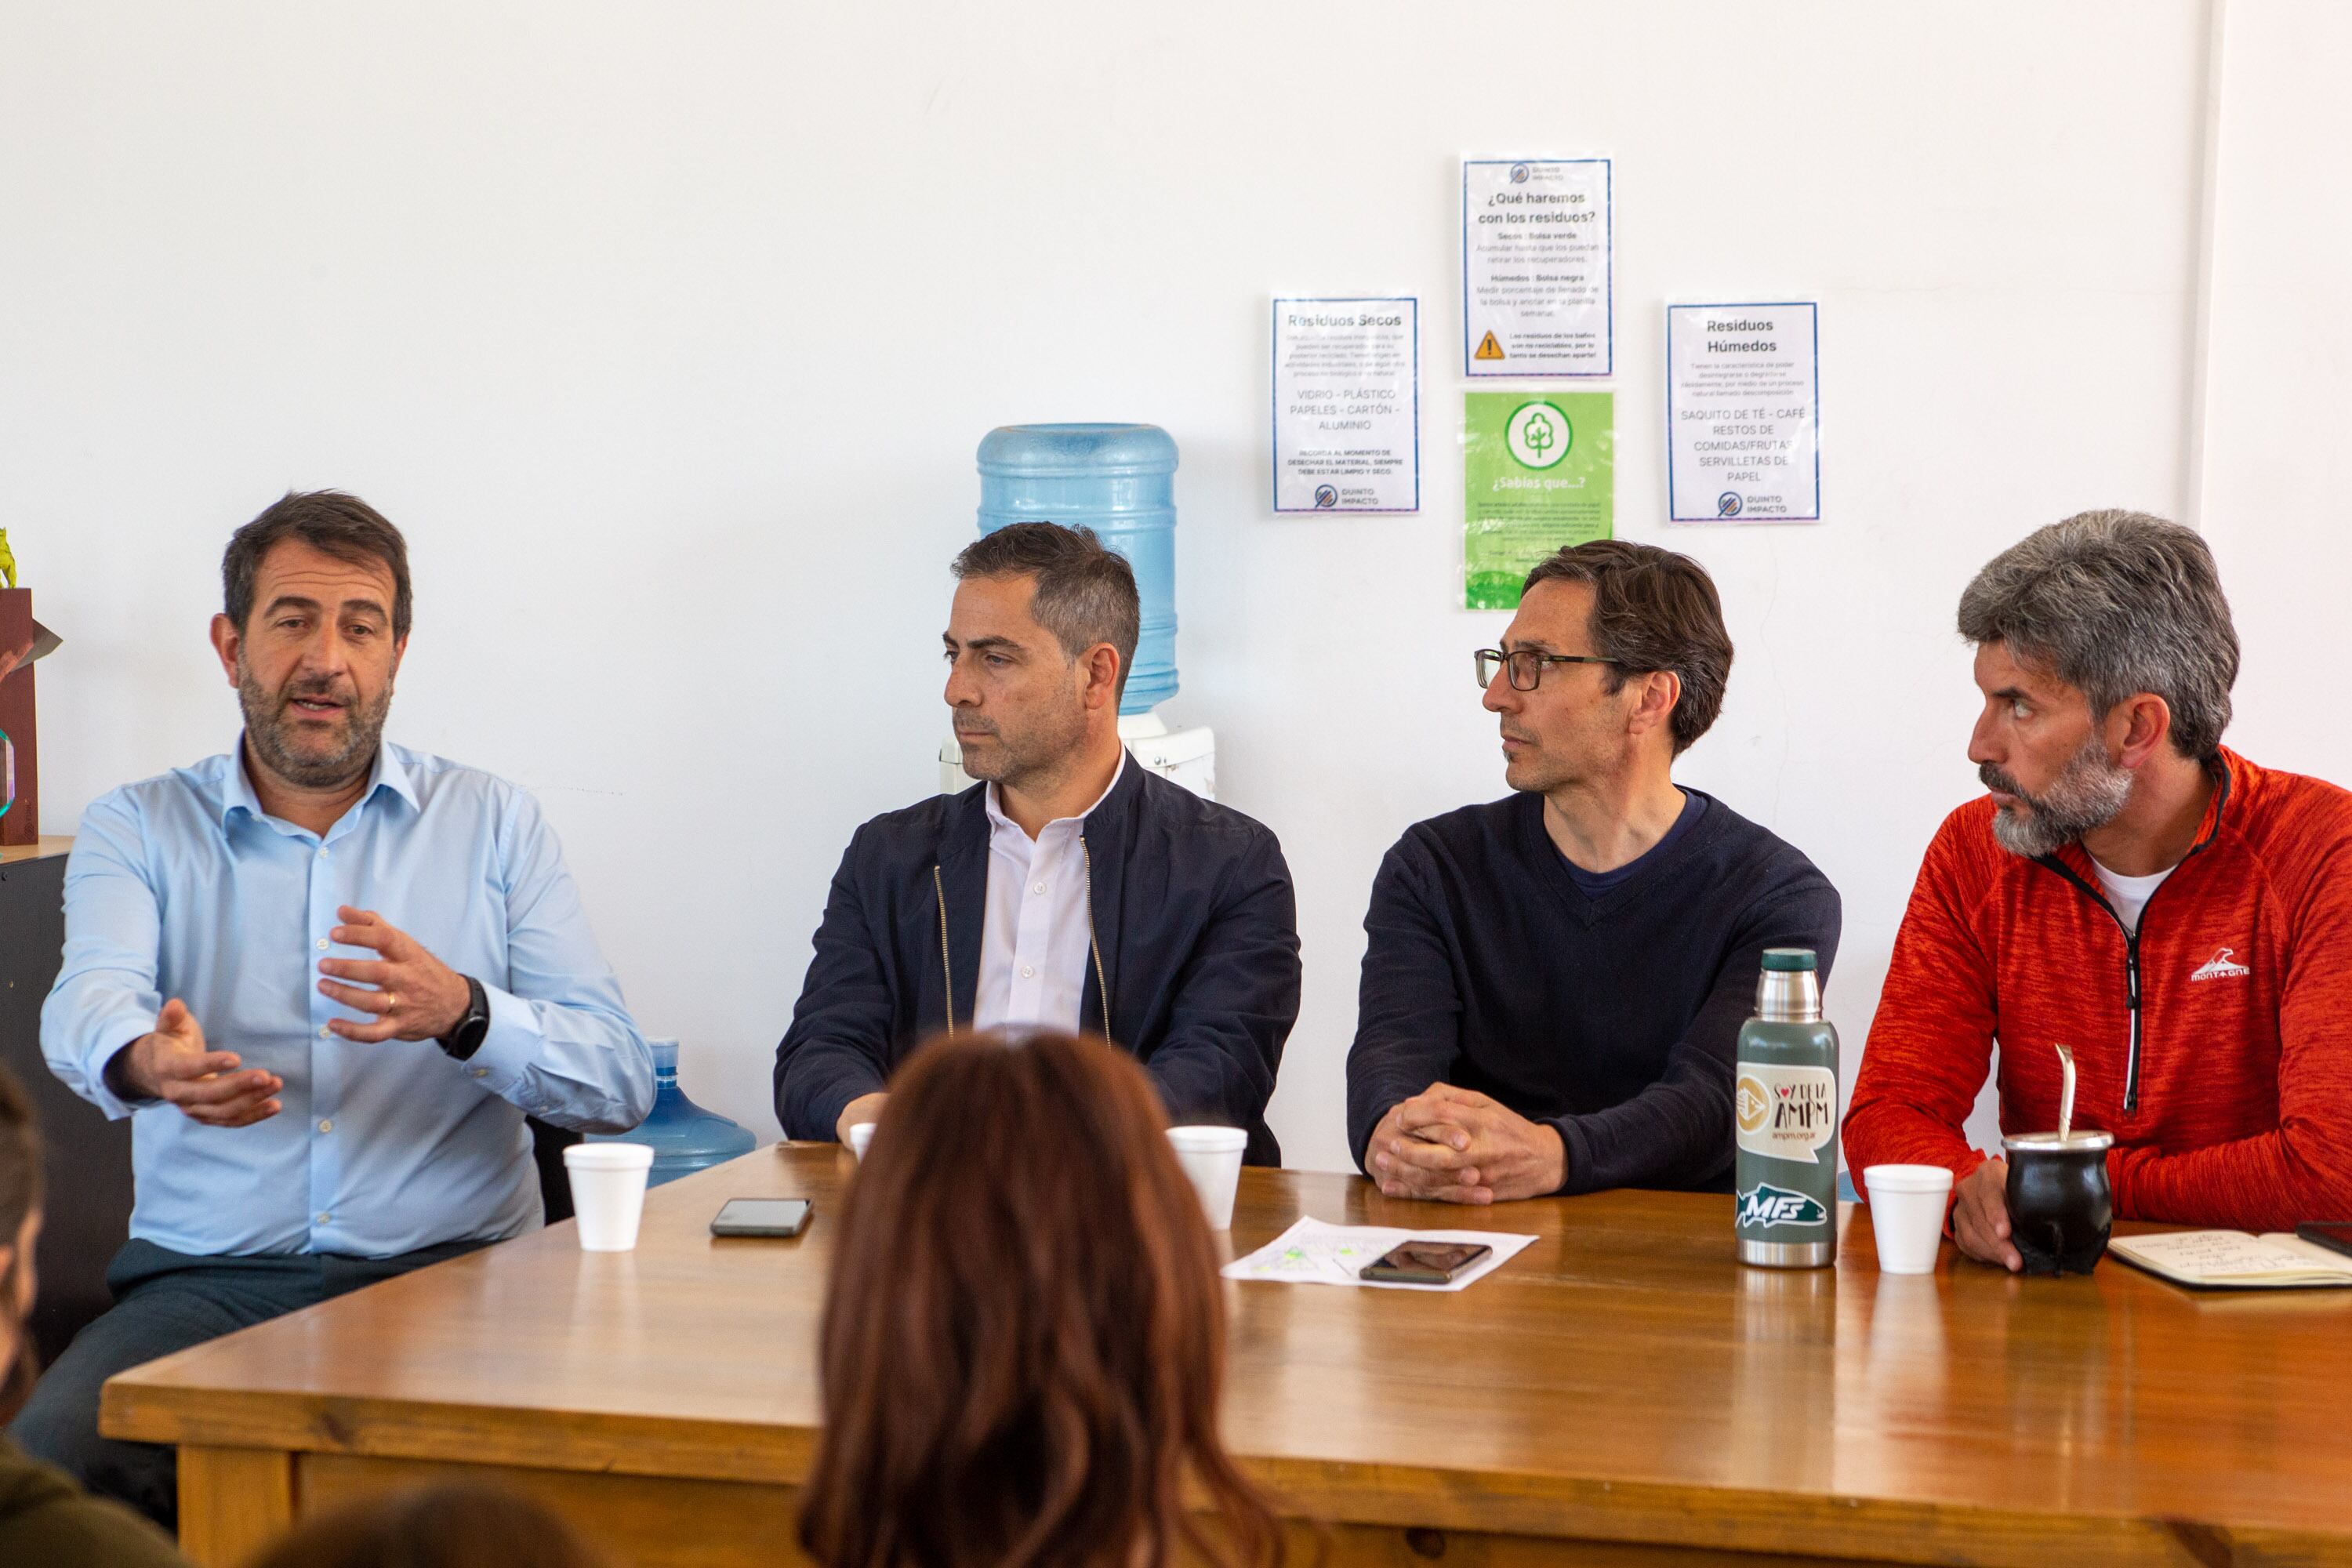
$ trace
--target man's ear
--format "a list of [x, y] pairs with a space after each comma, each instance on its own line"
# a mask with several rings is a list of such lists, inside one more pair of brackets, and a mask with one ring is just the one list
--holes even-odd
[[2142, 765], [2162, 747], [2168, 744], [2171, 723], [2168, 703], [2156, 693], [2141, 692], [2125, 700], [2110, 710], [2103, 724], [2108, 744], [2116, 749], [2119, 764], [2134, 770]]
[[1674, 708], [1679, 700], [1681, 686], [1679, 676], [1671, 671], [1652, 671], [1636, 678], [1642, 682], [1640, 698], [1629, 717], [1628, 733], [1638, 737], [1669, 723]]
[[1088, 649], [1083, 659], [1087, 674], [1083, 695], [1085, 705], [1089, 710], [1106, 706], [1117, 708], [1118, 699], [1121, 657], [1111, 644], [1100, 643]]
[[226, 614], [215, 614], [210, 625], [210, 638], [231, 688], [237, 686], [237, 657], [241, 643], [241, 631]]

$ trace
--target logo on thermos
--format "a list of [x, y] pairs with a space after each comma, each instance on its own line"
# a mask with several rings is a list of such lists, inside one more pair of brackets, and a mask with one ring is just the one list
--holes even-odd
[[1832, 1143], [1836, 1131], [1837, 1083], [1835, 1074], [1825, 1068], [1751, 1062], [1740, 1063], [1735, 1085], [1734, 1107], [1738, 1146], [1752, 1154], [1816, 1165], [1825, 1163], [1821, 1152]]
[[1780, 1188], [1766, 1183], [1738, 1195], [1737, 1225], [1744, 1228], [1767, 1228], [1781, 1226], [1812, 1226], [1827, 1223], [1829, 1216], [1824, 1205], [1808, 1194]]
[[1736, 1084], [1735, 1110], [1738, 1126], [1742, 1132], [1753, 1134], [1762, 1130], [1771, 1112], [1770, 1096], [1762, 1082], [1753, 1075], [1742, 1074]]

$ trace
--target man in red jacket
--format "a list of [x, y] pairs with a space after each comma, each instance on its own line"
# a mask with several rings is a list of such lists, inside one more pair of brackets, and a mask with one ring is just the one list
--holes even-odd
[[2352, 1219], [2352, 795], [2326, 782], [2258, 767], [2221, 746], [2239, 647], [2210, 552], [2194, 531], [2140, 513], [2098, 510], [2044, 528], [1989, 563], [1963, 595], [1958, 617], [1984, 700], [1969, 750], [1990, 794], [1951, 813], [1928, 848], [1901, 929], [1843, 1131], [1849, 1163], [1934, 1163], [1956, 1173], [1952, 1234], [1971, 1257], [2019, 1269], [2003, 1199], [2006, 1163], [1972, 1151], [1961, 1131], [1997, 1040], [2003, 1131], [2054, 1129], [2062, 1079], [2054, 1046], [2070, 1046], [2080, 1073], [2074, 1124], [2114, 1134], [2109, 1170], [2116, 1216], [2264, 1232], [2312, 1219]]

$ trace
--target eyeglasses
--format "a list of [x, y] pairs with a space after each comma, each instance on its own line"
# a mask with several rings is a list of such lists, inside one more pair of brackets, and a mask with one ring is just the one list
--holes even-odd
[[1500, 649], [1487, 648], [1475, 652], [1478, 686], [1483, 689], [1491, 685], [1498, 667], [1508, 668], [1511, 687], [1522, 692], [1537, 689], [1545, 664], [1574, 664], [1615, 665], [1617, 661], [1594, 656], [1561, 656], [1524, 649], [1506, 653]]

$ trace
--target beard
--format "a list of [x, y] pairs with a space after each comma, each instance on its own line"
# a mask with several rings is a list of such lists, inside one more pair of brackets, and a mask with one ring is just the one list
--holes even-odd
[[[1010, 733], [996, 721], [976, 718], [960, 719], [959, 740], [962, 749], [961, 764], [966, 773], [974, 779], [1019, 789], [1065, 765], [1085, 739], [1086, 724], [1082, 710], [1066, 713], [1048, 716]], [[966, 743], [968, 734], [981, 743]]]
[[[388, 683], [371, 703], [361, 704], [345, 682], [296, 677], [276, 694], [266, 691], [240, 656], [237, 671], [237, 689], [248, 742], [257, 758], [275, 774], [299, 788], [324, 789], [347, 784], [373, 765], [393, 693]], [[298, 721], [289, 710], [297, 699], [328, 699], [345, 702], [339, 733], [320, 734], [316, 721]]]
[[1989, 763], [1979, 766], [1980, 780], [1990, 788], [2014, 796], [2027, 810], [2014, 805], [1999, 807], [1992, 827], [1997, 840], [2006, 850], [2025, 858], [2040, 858], [2109, 823], [2120, 813], [2128, 797], [2136, 774], [2107, 759], [2103, 742], [2094, 735], [2039, 796], [2025, 792], [2011, 776]]

